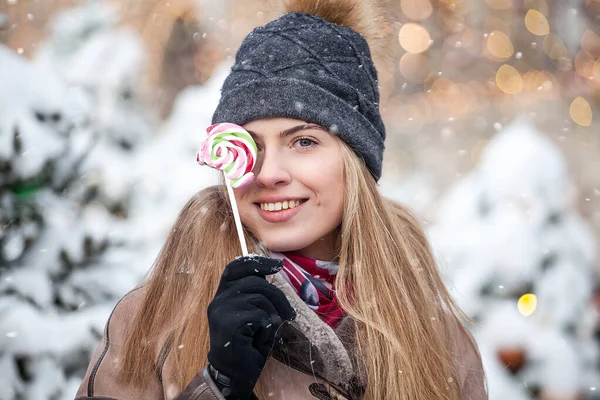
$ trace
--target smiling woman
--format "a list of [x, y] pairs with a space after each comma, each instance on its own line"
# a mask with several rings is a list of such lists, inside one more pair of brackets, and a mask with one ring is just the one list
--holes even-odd
[[386, 130], [378, 110], [379, 96], [376, 71], [366, 38], [373, 39], [385, 29], [377, 4], [351, 0], [293, 0], [282, 17], [250, 33], [239, 50], [212, 121], [241, 125], [253, 135], [259, 150], [252, 184], [234, 190], [249, 247], [256, 255], [237, 258], [237, 235], [224, 184], [205, 189], [191, 199], [178, 216], [148, 280], [122, 299], [107, 322], [105, 337], [94, 356], [78, 393], [81, 399], [139, 398], [150, 399], [321, 399], [486, 400], [485, 380], [477, 347], [461, 321], [466, 321], [443, 284], [425, 236], [416, 219], [406, 209], [381, 197], [378, 188]]

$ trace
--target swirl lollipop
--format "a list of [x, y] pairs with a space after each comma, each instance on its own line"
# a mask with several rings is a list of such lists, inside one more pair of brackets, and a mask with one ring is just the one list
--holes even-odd
[[205, 165], [222, 171], [225, 177], [228, 192], [233, 212], [238, 235], [244, 256], [248, 255], [247, 247], [233, 189], [244, 187], [253, 181], [254, 177], [252, 170], [255, 166], [257, 154], [257, 147], [251, 135], [242, 127], [231, 123], [220, 123], [208, 127], [195, 160], [201, 165]]
[[202, 142], [200, 149], [197, 154], [197, 162], [201, 165], [206, 165], [222, 171], [230, 183], [233, 188], [240, 188], [245, 186], [252, 182], [255, 175], [251, 172], [256, 162], [257, 150], [256, 144], [250, 134], [243, 127], [230, 123], [222, 123], [213, 125], [208, 128], [206, 137]]

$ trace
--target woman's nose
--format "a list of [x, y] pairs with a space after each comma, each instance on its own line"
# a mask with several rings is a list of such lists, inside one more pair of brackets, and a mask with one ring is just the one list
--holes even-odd
[[255, 176], [257, 184], [264, 187], [271, 187], [279, 185], [284, 185], [289, 183], [291, 179], [291, 176], [285, 164], [283, 157], [275, 152], [267, 152], [265, 151], [262, 158], [258, 160]]

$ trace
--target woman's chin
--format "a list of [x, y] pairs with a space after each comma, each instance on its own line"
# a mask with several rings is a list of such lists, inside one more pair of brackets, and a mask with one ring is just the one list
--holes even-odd
[[306, 244], [300, 243], [297, 241], [287, 241], [279, 239], [274, 238], [272, 239], [266, 238], [261, 241], [264, 246], [271, 251], [279, 253], [297, 251], [307, 246]]

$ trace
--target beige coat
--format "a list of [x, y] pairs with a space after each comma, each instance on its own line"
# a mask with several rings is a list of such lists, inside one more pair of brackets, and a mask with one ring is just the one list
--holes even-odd
[[[361, 380], [357, 371], [356, 361], [351, 355], [354, 322], [347, 316], [334, 330], [320, 320], [316, 314], [303, 303], [281, 276], [275, 276], [273, 283], [284, 291], [298, 315], [295, 321], [283, 327], [284, 346], [270, 357], [261, 376], [267, 393], [259, 394], [259, 398], [267, 398], [275, 400], [292, 399], [297, 400], [360, 399]], [[104, 338], [93, 355], [85, 377], [77, 393], [76, 399], [161, 400], [225, 400], [206, 370], [200, 372], [180, 394], [172, 379], [170, 355], [157, 352], [158, 368], [156, 375], [148, 377], [147, 383], [143, 389], [117, 384], [116, 375], [126, 327], [137, 311], [144, 296], [144, 287], [132, 291], [117, 304], [106, 325]], [[462, 359], [458, 374], [464, 400], [484, 400], [488, 398], [485, 390], [483, 370], [475, 351], [467, 338], [457, 329], [450, 333], [456, 346], [455, 351]]]

